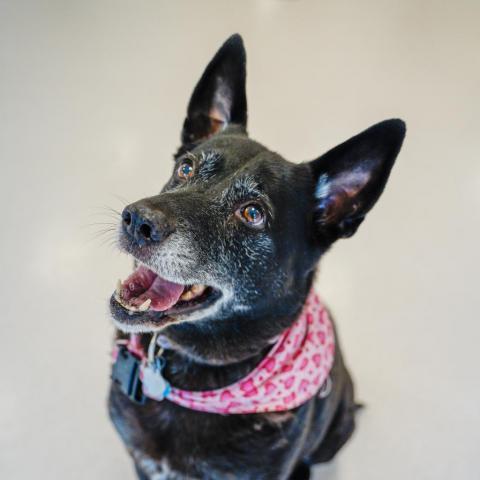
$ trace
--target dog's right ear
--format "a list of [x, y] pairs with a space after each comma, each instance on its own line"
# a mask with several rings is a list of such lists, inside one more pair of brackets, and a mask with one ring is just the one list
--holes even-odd
[[246, 81], [246, 55], [241, 35], [235, 34], [228, 38], [209, 63], [194, 90], [187, 109], [187, 116], [184, 122], [181, 138], [183, 145], [187, 145], [203, 140], [224, 129], [228, 124], [233, 123], [246, 127], [247, 120]]

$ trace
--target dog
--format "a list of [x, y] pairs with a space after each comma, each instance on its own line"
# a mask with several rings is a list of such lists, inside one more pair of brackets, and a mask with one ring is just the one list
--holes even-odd
[[[159, 194], [135, 202], [123, 209], [119, 229], [119, 247], [134, 258], [136, 269], [125, 282], [120, 282], [109, 303], [116, 330], [115, 357], [108, 403], [110, 417], [132, 458], [139, 479], [308, 479], [312, 465], [331, 460], [354, 431], [356, 406], [351, 376], [346, 368], [329, 313], [311, 291], [319, 259], [337, 239], [352, 236], [382, 193], [405, 136], [405, 123], [397, 118], [378, 123], [312, 161], [293, 164], [247, 136], [246, 56], [241, 36], [233, 35], [223, 44], [204, 71], [190, 98], [171, 177]], [[318, 385], [302, 397], [302, 387], [293, 387], [285, 407], [269, 404], [253, 384], [240, 402], [223, 403], [226, 387], [237, 384], [242, 390], [254, 373], [262, 381], [262, 373], [288, 343], [296, 329], [304, 329], [305, 343], [314, 321], [310, 310], [314, 304], [324, 334], [332, 336], [329, 351], [323, 351], [325, 364], [317, 371], [312, 368], [307, 375]], [[293, 368], [290, 384], [300, 378], [300, 367], [291, 365], [309, 349], [303, 343], [287, 360], [283, 359], [281, 373]], [[190, 392], [196, 392], [196, 400], [185, 400]], [[208, 396], [222, 396], [213, 405]]]

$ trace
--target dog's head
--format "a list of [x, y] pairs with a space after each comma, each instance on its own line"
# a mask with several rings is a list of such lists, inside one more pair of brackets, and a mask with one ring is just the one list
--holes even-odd
[[136, 259], [137, 270], [119, 286], [111, 301], [111, 309], [116, 325], [123, 331], [148, 332], [161, 330], [175, 342], [185, 338], [201, 338], [204, 343], [227, 342], [227, 337], [250, 346], [247, 350], [270, 340], [289, 324], [301, 308], [311, 286], [313, 274], [320, 257], [337, 238], [352, 236], [382, 192], [405, 135], [405, 126], [401, 120], [390, 120], [377, 124], [308, 163], [293, 164], [249, 138], [246, 131], [247, 107], [245, 88], [245, 52], [241, 38], [234, 34], [220, 49], [208, 66], [193, 92], [182, 131], [182, 145], [175, 156], [172, 176], [160, 194], [132, 203], [123, 210], [119, 244]]

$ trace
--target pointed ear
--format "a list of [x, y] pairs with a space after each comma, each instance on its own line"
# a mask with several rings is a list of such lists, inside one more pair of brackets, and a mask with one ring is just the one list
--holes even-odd
[[227, 39], [208, 65], [194, 90], [187, 109], [187, 116], [184, 122], [182, 134], [182, 144], [189, 144], [205, 139], [219, 131], [223, 130], [230, 123], [240, 124], [246, 128], [247, 118], [247, 106], [245, 86], [246, 82], [246, 55], [241, 35], [235, 34]]
[[326, 235], [330, 240], [353, 235], [369, 210], [373, 207], [384, 189], [392, 167], [402, 145], [406, 130], [405, 123], [398, 119], [384, 121], [373, 126], [329, 151], [319, 158], [310, 163], [316, 184], [315, 189], [315, 208], [314, 217], [317, 235]]

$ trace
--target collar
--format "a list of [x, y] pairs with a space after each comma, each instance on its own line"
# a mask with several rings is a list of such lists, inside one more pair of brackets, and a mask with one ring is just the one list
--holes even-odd
[[132, 335], [127, 342], [118, 341], [113, 352], [114, 360], [112, 378], [131, 399], [144, 403], [145, 397], [159, 401], [167, 400], [189, 409], [205, 412], [221, 414], [241, 414], [282, 411], [293, 409], [301, 405], [317, 395], [323, 397], [327, 395], [330, 387], [329, 376], [334, 360], [335, 342], [333, 327], [327, 311], [316, 294], [311, 290], [300, 315], [292, 325], [282, 333], [270, 351], [257, 367], [242, 379], [226, 387], [205, 391], [192, 391], [182, 390], [169, 385], [162, 375], [164, 361], [161, 355], [153, 356], [151, 351], [146, 355], [138, 340], [138, 336]]

